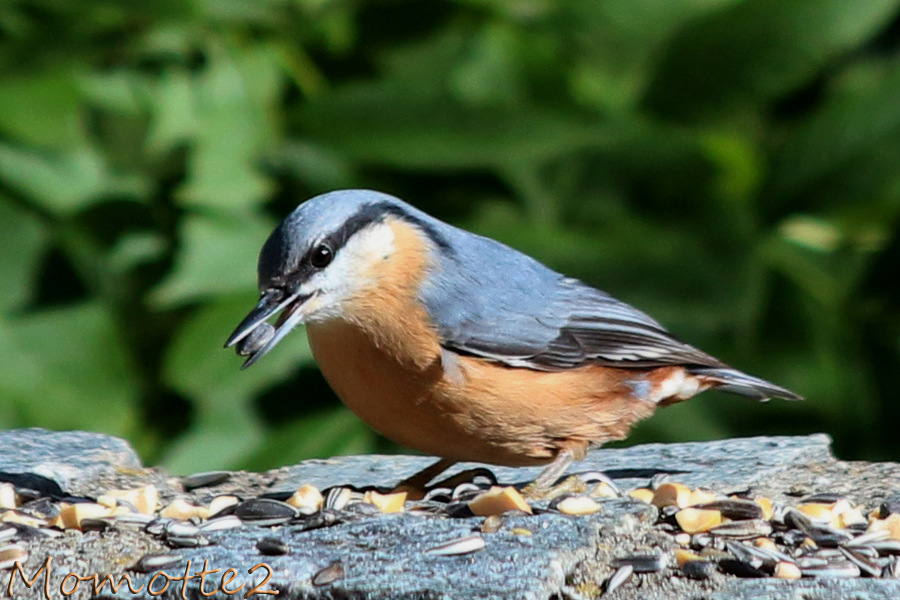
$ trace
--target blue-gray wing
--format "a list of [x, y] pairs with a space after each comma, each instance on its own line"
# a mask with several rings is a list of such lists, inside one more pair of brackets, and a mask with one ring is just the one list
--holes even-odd
[[552, 371], [592, 364], [625, 367], [647, 367], [669, 365], [724, 367], [723, 363], [703, 352], [674, 338], [655, 320], [635, 308], [577, 280], [560, 275], [530, 258], [488, 239], [468, 234], [465, 244], [456, 244], [457, 252], [453, 258], [448, 257], [423, 291], [423, 299], [437, 327], [445, 347], [456, 352], [483, 357], [513, 366]]

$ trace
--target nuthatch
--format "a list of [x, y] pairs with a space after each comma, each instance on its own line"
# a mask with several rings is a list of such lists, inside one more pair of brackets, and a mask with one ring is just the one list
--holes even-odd
[[[625, 437], [633, 423], [651, 415], [656, 408], [684, 400], [712, 387], [759, 400], [801, 398], [791, 391], [739, 371], [670, 335], [658, 322], [633, 307], [575, 279], [561, 275], [533, 259], [498, 242], [446, 224], [389, 195], [373, 191], [351, 190], [322, 194], [302, 204], [280, 224], [264, 244], [258, 261], [260, 300], [227, 341], [227, 346], [238, 344], [248, 367], [271, 350], [298, 324], [306, 324], [311, 350], [326, 380], [347, 406], [374, 429], [401, 445], [443, 458], [426, 473], [430, 478], [459, 460], [515, 466], [550, 463], [536, 481], [536, 488], [546, 488], [590, 447]], [[266, 322], [280, 312], [274, 328]]]

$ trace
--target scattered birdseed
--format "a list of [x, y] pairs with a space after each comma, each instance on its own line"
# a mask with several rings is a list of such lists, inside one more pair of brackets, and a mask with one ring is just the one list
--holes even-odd
[[271, 556], [286, 555], [290, 553], [290, 546], [280, 538], [272, 537], [264, 537], [257, 542], [256, 547], [263, 555]]
[[0, 570], [8, 569], [14, 567], [17, 561], [21, 563], [26, 561], [29, 555], [26, 549], [20, 546], [12, 544], [0, 547]]
[[490, 515], [484, 519], [480, 529], [482, 533], [497, 533], [502, 527], [504, 522], [503, 517], [496, 515]]
[[316, 573], [313, 577], [311, 582], [313, 586], [320, 587], [333, 583], [344, 578], [345, 574], [343, 566], [339, 562], [335, 562]]
[[501, 515], [506, 512], [512, 510], [520, 510], [530, 514], [532, 513], [532, 509], [518, 490], [512, 487], [500, 487], [494, 486], [487, 491], [480, 494], [472, 500], [468, 502], [468, 507], [474, 515], [479, 516]]
[[587, 496], [569, 496], [562, 499], [555, 504], [555, 508], [561, 513], [571, 515], [581, 516], [593, 514], [599, 511], [601, 507], [596, 501]]
[[682, 509], [675, 514], [675, 520], [684, 532], [694, 534], [692, 533], [707, 532], [712, 528], [721, 525], [722, 521], [722, 516], [720, 512], [716, 510], [709, 510], [690, 507]]
[[242, 502], [235, 506], [234, 515], [244, 522], [262, 526], [271, 526], [284, 523], [298, 516], [298, 510], [284, 502], [266, 498], [256, 498]]
[[177, 554], [149, 554], [140, 558], [137, 563], [130, 569], [142, 573], [151, 573], [162, 570], [179, 563], [184, 560], [184, 556]]
[[479, 534], [476, 534], [464, 537], [424, 550], [424, 553], [435, 556], [453, 556], [467, 554], [479, 551], [485, 548], [486, 544], [484, 538]]
[[691, 490], [685, 485], [678, 483], [664, 483], [655, 490], [651, 503], [658, 508], [663, 508], [673, 506], [680, 508], [688, 507], [691, 497]]
[[648, 504], [652, 503], [654, 497], [654, 493], [652, 490], [645, 488], [641, 488], [630, 491], [627, 495], [631, 497], [640, 501]]
[[376, 506], [382, 513], [398, 513], [404, 511], [407, 496], [407, 492], [403, 492], [388, 494], [381, 494], [375, 491], [366, 491], [362, 502]]
[[5, 483], [0, 483], [0, 509], [13, 509], [17, 508], [17, 496], [15, 488], [12, 484], [3, 482]]
[[208, 472], [197, 473], [180, 478], [185, 491], [189, 492], [196, 489], [217, 486], [228, 481], [232, 475], [230, 471], [212, 471]]
[[666, 565], [666, 558], [664, 554], [660, 553], [658, 554], [651, 554], [633, 555], [614, 559], [613, 566], [620, 567], [628, 565], [632, 567], [635, 573], [653, 573], [658, 572], [664, 569]]
[[774, 577], [782, 579], [798, 579], [802, 577], [802, 573], [800, 569], [796, 564], [789, 562], [778, 562], [774, 569]]
[[629, 581], [635, 571], [633, 565], [625, 565], [618, 568], [612, 576], [608, 580], [605, 587], [605, 594], [610, 594], [620, 587], [620, 586]]
[[301, 515], [310, 515], [319, 511], [324, 505], [325, 500], [322, 494], [315, 486], [304, 484], [297, 489], [290, 498], [286, 500], [286, 503], [298, 509]]

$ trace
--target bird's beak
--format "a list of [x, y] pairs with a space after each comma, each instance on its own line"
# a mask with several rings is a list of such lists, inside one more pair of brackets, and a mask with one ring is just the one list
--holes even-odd
[[[265, 290], [257, 305], [241, 322], [225, 343], [226, 348], [236, 345], [238, 354], [248, 356], [241, 369], [249, 367], [272, 349], [295, 327], [303, 321], [303, 311], [298, 310], [313, 296], [296, 293], [285, 296], [283, 290]], [[274, 326], [266, 322], [278, 312], [281, 312]]]

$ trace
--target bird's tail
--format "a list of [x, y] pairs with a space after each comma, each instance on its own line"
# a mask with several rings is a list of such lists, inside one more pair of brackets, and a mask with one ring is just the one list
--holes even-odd
[[701, 367], [688, 370], [703, 382], [712, 384], [714, 388], [761, 401], [766, 401], [772, 398], [780, 398], [788, 400], [802, 400], [802, 397], [787, 389], [734, 369], [725, 367], [718, 368], [708, 367]]

